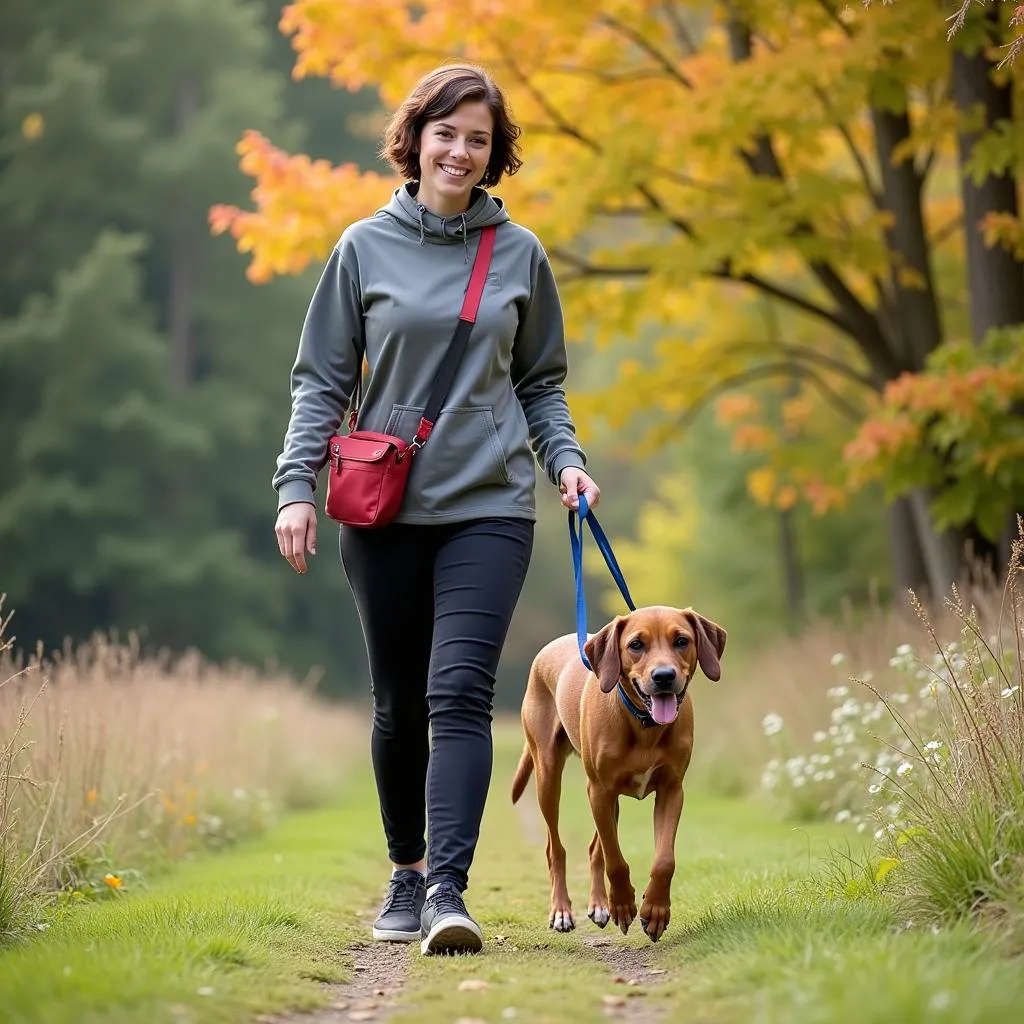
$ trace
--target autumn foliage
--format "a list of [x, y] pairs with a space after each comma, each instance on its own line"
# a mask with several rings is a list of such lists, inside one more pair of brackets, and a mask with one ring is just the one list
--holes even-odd
[[[346, 90], [374, 86], [391, 109], [423, 73], [452, 58], [482, 63], [495, 73], [524, 129], [525, 168], [499, 188], [514, 217], [537, 231], [556, 266], [571, 338], [622, 353], [619, 380], [572, 399], [584, 426], [637, 424], [653, 451], [707, 404], [717, 404], [737, 446], [764, 458], [748, 482], [757, 501], [783, 508], [805, 499], [820, 513], [841, 504], [850, 489], [881, 478], [892, 496], [918, 484], [952, 489], [936, 514], [950, 523], [969, 522], [996, 493], [1006, 502], [1020, 492], [1011, 409], [1024, 393], [1024, 364], [1001, 343], [972, 347], [963, 308], [965, 232], [983, 229], [986, 243], [1024, 257], [1024, 233], [1017, 210], [991, 210], [980, 225], [964, 224], [957, 152], [958, 133], [969, 126], [947, 88], [956, 44], [1001, 54], [1023, 12], [1006, 10], [995, 40], [968, 10], [955, 42], [932, 0], [850, 5], [823, 0], [718, 3], [663, 0], [420, 0], [297, 0], [283, 11], [280, 26], [296, 48], [295, 76], [322, 75]], [[382, 206], [397, 181], [385, 174], [288, 155], [254, 132], [240, 142], [242, 169], [256, 180], [251, 211], [221, 205], [210, 213], [214, 231], [230, 232], [250, 258], [249, 277], [258, 283], [322, 260], [346, 225]], [[968, 172], [977, 178], [1019, 171], [1024, 159], [1020, 122], [979, 128]], [[1021, 67], [1011, 64], [998, 73], [1021, 101]]]

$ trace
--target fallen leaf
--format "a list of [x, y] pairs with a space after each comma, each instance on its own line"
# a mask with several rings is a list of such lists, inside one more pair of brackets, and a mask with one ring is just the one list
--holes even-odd
[[384, 988], [379, 988], [374, 990], [373, 995], [380, 997], [386, 996], [387, 992]]
[[647, 973], [652, 976], [663, 975], [667, 974], [669, 972], [664, 969], [650, 969]]
[[460, 991], [483, 991], [489, 988], [489, 982], [481, 979], [466, 979], [461, 982], [458, 987]]
[[613, 984], [626, 984], [626, 978], [621, 975], [616, 975], [613, 979]]

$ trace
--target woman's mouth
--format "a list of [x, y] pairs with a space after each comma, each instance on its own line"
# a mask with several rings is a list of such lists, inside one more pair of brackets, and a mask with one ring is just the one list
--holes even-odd
[[442, 164], [437, 165], [445, 175], [455, 179], [460, 179], [464, 178], [469, 174], [469, 170], [466, 168], [459, 168], [452, 165]]

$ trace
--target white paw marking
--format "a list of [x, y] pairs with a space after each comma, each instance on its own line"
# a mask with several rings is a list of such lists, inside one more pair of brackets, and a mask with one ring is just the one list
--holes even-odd
[[604, 928], [608, 923], [610, 919], [610, 912], [606, 906], [595, 906], [588, 909], [588, 917], [599, 927]]
[[557, 932], [566, 932], [574, 930], [575, 926], [571, 912], [565, 911], [559, 911], [554, 914], [551, 919], [551, 927]]

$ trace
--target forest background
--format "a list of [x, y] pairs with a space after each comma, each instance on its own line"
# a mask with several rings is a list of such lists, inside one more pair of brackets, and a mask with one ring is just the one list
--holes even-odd
[[[1024, 498], [1024, 236], [1020, 218], [1024, 61], [1003, 63], [1022, 11], [1012, 3], [965, 5], [966, 20], [951, 40], [934, 4], [727, 3], [516, 1], [328, 3], [301, 0], [287, 8], [254, 0], [147, 0], [133, 4], [19, 0], [0, 15], [0, 266], [0, 583], [21, 649], [81, 642], [97, 631], [138, 632], [146, 649], [198, 650], [212, 660], [278, 664], [333, 696], [366, 695], [364, 649], [328, 522], [320, 515], [320, 551], [308, 576], [298, 578], [276, 552], [270, 477], [288, 416], [288, 376], [305, 307], [326, 254], [346, 224], [382, 205], [396, 183], [374, 154], [384, 114], [430, 66], [462, 56], [487, 63], [506, 87], [524, 131], [524, 171], [497, 190], [550, 251], [566, 309], [571, 363], [570, 400], [604, 496], [601, 512], [637, 601], [691, 604], [729, 629], [732, 656], [751, 659], [773, 639], [901, 601], [905, 587], [942, 594], [976, 557], [998, 572]], [[566, 518], [543, 481], [536, 552], [502, 665], [498, 705], [515, 706], [532, 652], [553, 635], [575, 628]], [[592, 562], [592, 627], [621, 606]]]

